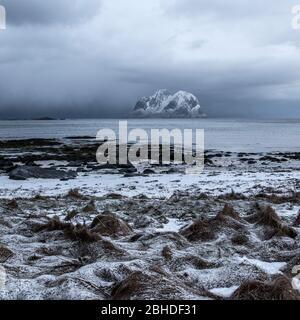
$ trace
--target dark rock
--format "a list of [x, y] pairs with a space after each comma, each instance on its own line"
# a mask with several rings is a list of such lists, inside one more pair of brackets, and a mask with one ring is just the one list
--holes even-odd
[[175, 168], [171, 168], [168, 170], [161, 173], [167, 174], [170, 174], [183, 173], [183, 171]]
[[137, 169], [135, 168], [126, 168], [124, 169], [120, 169], [119, 172], [121, 174], [129, 174], [136, 173], [137, 171]]
[[143, 174], [137, 173], [127, 173], [122, 177], [126, 178], [137, 177], [145, 176]]
[[12, 161], [8, 160], [1, 160], [0, 158], [0, 170], [8, 171], [14, 167], [14, 165]]
[[207, 156], [206, 155], [204, 162], [205, 165], [214, 165], [214, 162]]
[[9, 174], [9, 178], [13, 180], [25, 180], [30, 178], [49, 179], [72, 179], [76, 177], [77, 173], [73, 171], [62, 171], [54, 169], [49, 169], [32, 166], [21, 166], [12, 170]]
[[75, 140], [91, 140], [96, 138], [92, 136], [69, 136], [71, 137], [67, 137], [64, 139]]
[[68, 165], [68, 166], [73, 167], [81, 167], [82, 166], [82, 162], [79, 160], [77, 161], [70, 161]]
[[283, 162], [282, 159], [277, 158], [275, 157], [269, 156], [265, 156], [261, 158], [260, 157], [260, 161], [267, 161], [275, 163], [279, 163]]
[[213, 155], [213, 157], [220, 158], [224, 157], [222, 156], [224, 155], [220, 153], [216, 153], [218, 154]]
[[25, 166], [29, 166], [36, 167], [40, 165], [38, 165], [33, 161], [31, 160], [27, 161], [26, 160]]
[[143, 174], [155, 174], [155, 171], [151, 169], [145, 169], [143, 172]]

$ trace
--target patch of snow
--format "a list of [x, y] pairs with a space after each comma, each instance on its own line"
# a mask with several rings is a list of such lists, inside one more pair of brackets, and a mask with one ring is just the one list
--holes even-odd
[[178, 232], [184, 224], [176, 219], [174, 219], [170, 218], [167, 224], [164, 224], [163, 228], [156, 229], [158, 230], [156, 231], [163, 232]]
[[241, 263], [248, 263], [253, 265], [260, 269], [266, 273], [270, 275], [280, 274], [281, 272], [280, 270], [287, 265], [285, 262], [266, 262], [256, 259], [252, 259], [245, 257], [241, 258], [237, 258], [237, 261]]
[[296, 278], [295, 276], [292, 280], [292, 285], [295, 290], [299, 291], [300, 294], [300, 280], [298, 275]]
[[144, 194], [151, 198], [170, 197], [174, 192], [182, 190], [189, 191], [195, 193], [207, 193], [216, 196], [236, 190], [246, 195], [253, 194], [253, 190], [259, 186], [257, 192], [266, 187], [271, 187], [284, 192], [288, 190], [289, 180], [300, 179], [300, 172], [296, 171], [292, 173], [288, 172], [277, 173], [255, 172], [248, 172], [242, 175], [237, 174], [235, 171], [225, 171], [212, 175], [211, 171], [208, 170], [199, 175], [191, 175], [179, 173], [171, 174], [160, 174], [149, 176], [124, 177], [116, 174], [90, 173], [89, 175], [79, 174], [77, 178], [72, 180], [67, 181], [35, 179], [29, 179], [25, 181], [17, 181], [11, 180], [6, 176], [0, 176], [0, 193], [0, 198], [17, 197], [31, 197], [36, 194], [41, 193], [45, 195], [54, 196], [66, 193], [73, 188], [80, 188], [81, 192], [91, 195], [100, 196], [113, 192], [130, 197]]
[[210, 290], [210, 292], [218, 296], [225, 298], [229, 298], [238, 288], [238, 286], [231, 286], [233, 287], [225, 288], [217, 288]]

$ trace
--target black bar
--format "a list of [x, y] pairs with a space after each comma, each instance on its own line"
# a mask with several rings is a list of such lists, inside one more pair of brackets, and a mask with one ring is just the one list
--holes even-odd
[[[46, 318], [55, 320], [67, 317], [66, 319], [81, 319], [85, 320], [108, 319], [149, 319], [158, 317], [175, 319], [179, 317], [182, 319], [209, 319], [213, 317], [230, 317], [230, 319], [240, 319], [244, 317], [252, 317], [255, 319], [261, 315], [263, 311], [269, 316], [286, 316], [294, 311], [296, 316], [300, 305], [298, 301], [215, 301], [1, 301], [0, 304], [1, 315], [9, 315], [9, 319], [22, 315], [22, 319], [41, 319]], [[0, 319], [7, 319], [4, 316]]]

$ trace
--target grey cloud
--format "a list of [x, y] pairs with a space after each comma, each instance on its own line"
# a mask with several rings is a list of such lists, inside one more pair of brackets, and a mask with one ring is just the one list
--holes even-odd
[[96, 14], [99, 9], [102, 0], [53, 0], [49, 1], [39, 0], [2, 0], [1, 3], [5, 6], [7, 13], [7, 23], [12, 25], [35, 24], [45, 24], [58, 23], [67, 24], [80, 22], [92, 17]]
[[30, 0], [23, 1], [11, 0], [2, 0], [8, 11], [9, 28], [0, 34], [0, 118], [43, 116], [80, 117], [125, 116], [140, 96], [149, 95], [159, 88], [167, 88], [172, 91], [182, 89], [195, 93], [210, 116], [281, 116], [285, 111], [290, 116], [300, 116], [300, 72], [298, 66], [300, 62], [300, 33], [290, 29], [290, 6], [295, 3], [272, 1], [258, 1], [176, 0], [156, 0], [145, 2], [138, 0], [95, 0], [77, 1], [57, 0], [52, 1]]
[[248, 18], [267, 17], [276, 14], [282, 14], [287, 10], [289, 14], [291, 6], [295, 4], [295, 1], [291, 0], [282, 1], [266, 0], [263, 1], [259, 0], [238, 0], [240, 1], [232, 0], [184, 0], [186, 1], [178, 0], [169, 0], [165, 7], [167, 11], [177, 15], [193, 15], [191, 16], [199, 15], [204, 16], [210, 14], [216, 16], [220, 19], [233, 19], [242, 18], [240, 19]]

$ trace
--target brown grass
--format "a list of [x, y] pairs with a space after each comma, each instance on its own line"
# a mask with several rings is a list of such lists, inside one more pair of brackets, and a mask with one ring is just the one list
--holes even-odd
[[76, 210], [72, 210], [68, 212], [65, 218], [65, 221], [70, 221], [78, 215], [78, 212]]
[[129, 300], [134, 294], [138, 294], [143, 288], [150, 278], [146, 276], [141, 272], [134, 272], [125, 279], [114, 286], [112, 290], [111, 295], [112, 300]]
[[231, 299], [236, 300], [299, 300], [299, 295], [292, 287], [290, 279], [284, 276], [277, 276], [274, 280], [270, 282], [254, 281], [248, 281], [243, 283], [234, 293], [231, 297]]
[[118, 200], [125, 198], [122, 196], [122, 195], [114, 193], [110, 193], [106, 195], [105, 194], [105, 198], [109, 199]]
[[239, 220], [240, 218], [239, 214], [236, 212], [235, 212], [234, 208], [230, 205], [229, 204], [225, 204], [224, 208], [222, 210], [216, 217], [216, 219], [221, 221], [226, 220], [227, 217], [229, 217], [236, 220]]
[[232, 193], [229, 193], [219, 196], [219, 199], [224, 200], [246, 200], [247, 198], [246, 196], [240, 193], [236, 193], [233, 189], [231, 192]]
[[266, 238], [269, 239], [273, 238], [275, 236], [280, 236], [278, 237], [284, 236], [292, 238], [296, 238], [297, 234], [296, 230], [291, 227], [284, 225], [280, 218], [276, 212], [271, 206], [263, 207], [258, 204], [256, 204], [254, 208], [256, 211], [256, 213], [248, 217], [248, 221], [250, 222], [259, 224], [270, 228], [266, 232]]
[[97, 212], [97, 208], [96, 207], [95, 202], [96, 201], [92, 200], [82, 209], [84, 213], [92, 213]]
[[282, 225], [282, 222], [280, 218], [276, 212], [271, 206], [266, 206], [268, 207], [259, 207], [258, 209], [258, 213], [257, 217], [258, 219], [257, 223], [262, 225], [278, 228]]
[[8, 207], [12, 209], [18, 209], [19, 207], [19, 206], [16, 200], [15, 199], [11, 199], [13, 200], [10, 200], [7, 204]]
[[86, 226], [79, 224], [75, 225], [77, 226], [71, 225], [69, 229], [68, 227], [65, 231], [65, 235], [71, 239], [71, 240], [85, 242], [95, 242], [99, 240], [100, 240], [100, 238], [98, 234], [89, 230]]
[[238, 233], [233, 236], [231, 240], [234, 245], [246, 245], [249, 241], [248, 236], [246, 234], [242, 233]]
[[132, 228], [124, 221], [120, 219], [114, 214], [110, 212], [104, 212], [103, 214], [96, 216], [91, 225], [91, 229], [96, 232], [104, 236], [114, 236], [121, 235], [123, 236], [128, 235], [132, 232]]
[[169, 246], [165, 246], [162, 251], [162, 255], [167, 261], [171, 260], [173, 255], [172, 252], [171, 248]]
[[184, 236], [188, 240], [192, 242], [202, 240], [200, 241], [205, 241], [214, 240], [216, 236], [216, 232], [220, 231], [221, 228], [225, 227], [237, 230], [239, 229], [243, 229], [243, 224], [239, 221], [241, 220], [239, 214], [235, 212], [234, 208], [230, 205], [226, 204], [222, 210], [216, 217], [208, 219], [208, 218], [203, 219], [199, 219], [194, 222], [189, 226], [181, 231], [180, 234]]
[[300, 202], [300, 192], [293, 192], [287, 195], [278, 195], [274, 193], [269, 195], [270, 194], [261, 193], [256, 196], [257, 199], [265, 199], [275, 204], [280, 204], [289, 202], [292, 203], [299, 204]]
[[298, 215], [293, 224], [295, 226], [299, 226], [300, 224], [300, 210], [298, 214]]
[[70, 223], [66, 223], [61, 221], [58, 217], [55, 217], [51, 219], [44, 225], [42, 225], [39, 229], [39, 231], [45, 230], [50, 231], [63, 231], [66, 237], [74, 241], [91, 242], [95, 242], [99, 240], [100, 240], [100, 238], [98, 234], [90, 230], [85, 226], [80, 224], [74, 225]]
[[70, 251], [71, 255], [79, 261], [82, 265], [86, 265], [92, 263], [96, 261], [99, 255], [97, 248], [98, 248], [98, 245], [94, 245], [89, 243], [79, 242], [78, 245], [72, 247]]
[[83, 200], [88, 200], [88, 197], [82, 194], [78, 188], [74, 189], [72, 189], [68, 191], [67, 197], [74, 199]]
[[5, 262], [15, 254], [11, 251], [11, 250], [4, 246], [0, 245], [0, 263], [4, 263]]
[[181, 235], [182, 235], [188, 240], [192, 242], [201, 240], [202, 241], [207, 241], [215, 239], [215, 230], [213, 230], [213, 227], [210, 220], [207, 219], [203, 220], [199, 219], [191, 224], [191, 225], [181, 231]]

